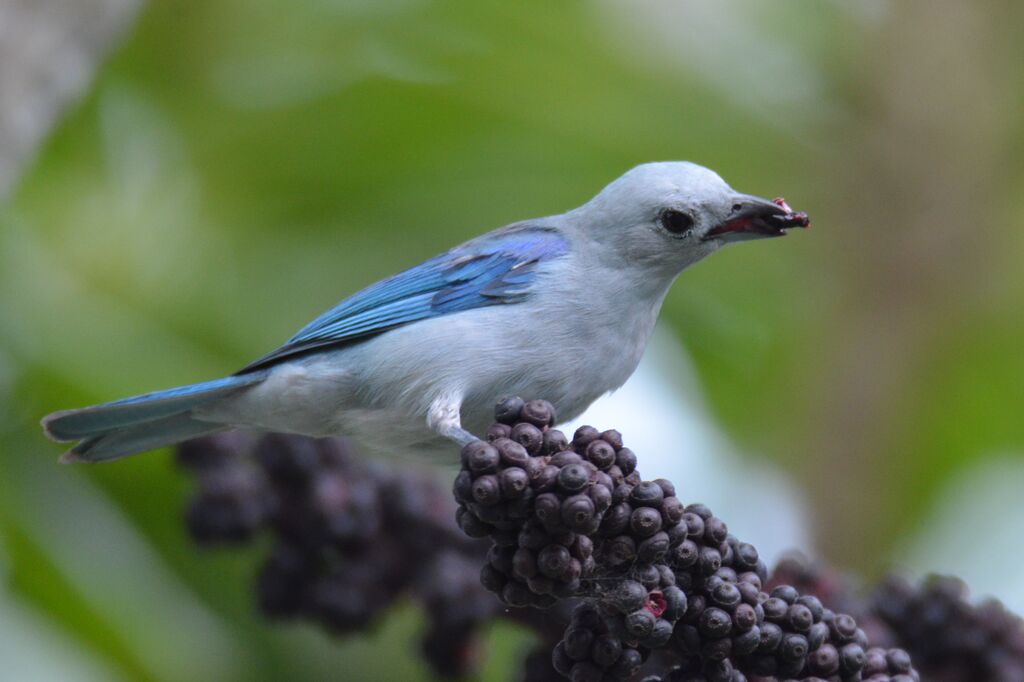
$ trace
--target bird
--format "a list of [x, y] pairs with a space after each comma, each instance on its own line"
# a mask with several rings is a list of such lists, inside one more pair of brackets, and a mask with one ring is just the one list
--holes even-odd
[[116, 459], [222, 431], [241, 428], [321, 437], [346, 436], [370, 453], [442, 455], [475, 440], [489, 425], [496, 401], [508, 396], [531, 396], [549, 401], [562, 422], [573, 419], [595, 400], [621, 386], [636, 369], [670, 288], [681, 272], [729, 243], [784, 235], [788, 228], [810, 226], [806, 213], [794, 212], [782, 198], [771, 200], [735, 191], [714, 171], [687, 161], [648, 162], [630, 169], [581, 206], [561, 214], [518, 222], [493, 230], [360, 291], [315, 318], [281, 346], [226, 377], [47, 415], [40, 421], [47, 437], [76, 444], [61, 457], [61, 462], [98, 462]]

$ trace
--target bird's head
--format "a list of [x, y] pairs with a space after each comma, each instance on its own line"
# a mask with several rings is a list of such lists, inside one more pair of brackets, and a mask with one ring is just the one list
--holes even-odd
[[581, 232], [625, 262], [673, 275], [728, 243], [784, 235], [787, 228], [809, 226], [807, 214], [792, 211], [783, 199], [770, 200], [737, 192], [713, 171], [690, 162], [658, 162], [640, 165], [630, 170], [607, 186], [589, 202], [569, 214]]

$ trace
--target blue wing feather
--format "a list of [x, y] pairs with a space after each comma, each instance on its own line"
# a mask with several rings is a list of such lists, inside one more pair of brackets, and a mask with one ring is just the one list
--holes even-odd
[[517, 225], [477, 239], [369, 287], [343, 301], [302, 328], [280, 348], [247, 366], [240, 372], [247, 372], [314, 349], [351, 343], [411, 322], [480, 307], [520, 301], [527, 295], [541, 262], [562, 256], [568, 251], [568, 244], [558, 232], [550, 228]]

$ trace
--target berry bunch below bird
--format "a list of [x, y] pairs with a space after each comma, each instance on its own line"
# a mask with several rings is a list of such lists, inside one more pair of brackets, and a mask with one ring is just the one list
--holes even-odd
[[434, 476], [425, 471], [393, 471], [352, 455], [346, 441], [274, 434], [256, 438], [235, 433], [214, 436], [186, 443], [178, 449], [178, 461], [197, 476], [197, 492], [186, 509], [186, 522], [193, 538], [202, 545], [232, 545], [252, 539], [260, 531], [273, 535], [274, 542], [254, 581], [259, 610], [271, 620], [308, 619], [337, 635], [367, 631], [402, 597], [411, 596], [425, 607], [426, 629], [421, 640], [421, 656], [439, 676], [456, 677], [471, 674], [480, 656], [480, 627], [499, 616], [501, 605], [479, 585], [478, 573], [485, 549], [461, 535], [453, 523], [450, 495]]
[[883, 646], [901, 646], [909, 652], [924, 679], [940, 682], [959, 682], [967, 680], [985, 680], [989, 682], [1012, 682], [1024, 679], [1024, 620], [1007, 610], [1000, 602], [991, 599], [975, 603], [969, 601], [967, 585], [957, 578], [933, 575], [915, 584], [897, 575], [886, 576], [865, 595], [855, 588], [854, 582], [836, 570], [795, 555], [781, 560], [774, 571], [770, 582], [787, 581], [820, 595], [823, 601], [834, 608], [846, 608], [855, 614], [873, 641]]
[[[769, 680], [910, 681], [920, 678], [904, 648], [930, 662], [941, 651], [949, 671], [959, 663], [977, 664], [979, 650], [949, 645], [949, 636], [965, 623], [960, 606], [928, 611], [918, 594], [897, 590], [900, 599], [876, 597], [873, 603], [832, 590], [786, 563], [771, 578], [754, 545], [740, 541], [704, 504], [684, 504], [671, 481], [641, 479], [636, 458], [617, 431], [582, 427], [569, 436], [555, 428], [556, 415], [548, 402], [510, 398], [499, 403], [485, 439], [464, 446], [451, 498], [433, 473], [404, 464], [376, 464], [353, 456], [344, 440], [291, 436], [222, 434], [181, 445], [177, 460], [197, 477], [197, 491], [185, 513], [188, 530], [200, 545], [242, 544], [265, 532], [275, 541], [256, 578], [256, 599], [268, 618], [313, 620], [337, 636], [368, 629], [394, 604], [408, 595], [423, 606], [427, 617], [419, 653], [438, 676], [472, 676], [481, 657], [480, 632], [494, 618], [513, 619], [535, 632], [539, 641], [525, 660], [522, 678], [531, 682], [644, 680], [650, 682]], [[1022, 661], [1020, 619], [989, 606], [992, 622], [1013, 625], [999, 640], [1003, 668]], [[953, 629], [939, 633], [936, 617]], [[971, 678], [946, 676], [944, 682]]]
[[[702, 504], [683, 505], [671, 481], [642, 481], [635, 454], [624, 446], [620, 433], [580, 426], [570, 439], [552, 427], [556, 418], [549, 403], [508, 398], [496, 407], [496, 423], [487, 432], [489, 442], [477, 441], [464, 446], [454, 490], [459, 525], [468, 536], [492, 540], [480, 581], [510, 607], [546, 607], [570, 597], [581, 601], [552, 656], [553, 669], [575, 682], [629, 680], [658, 651], [669, 680], [741, 680], [753, 675], [795, 679], [826, 678], [859, 679], [869, 662], [867, 637], [851, 616], [826, 610], [817, 599], [784, 585], [763, 593], [767, 570], [755, 547], [729, 534], [726, 524]], [[880, 679], [917, 679], [906, 654], [898, 650], [884, 653], [885, 666], [871, 673]]]

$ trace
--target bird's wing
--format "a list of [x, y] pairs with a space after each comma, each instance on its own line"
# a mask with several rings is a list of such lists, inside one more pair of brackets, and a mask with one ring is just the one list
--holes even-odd
[[245, 373], [315, 349], [346, 344], [369, 337], [411, 322], [485, 306], [517, 302], [526, 297], [540, 262], [564, 256], [569, 245], [558, 232], [550, 228], [516, 225], [481, 237], [360, 291], [319, 316], [299, 331], [281, 347], [246, 366], [238, 373]]

